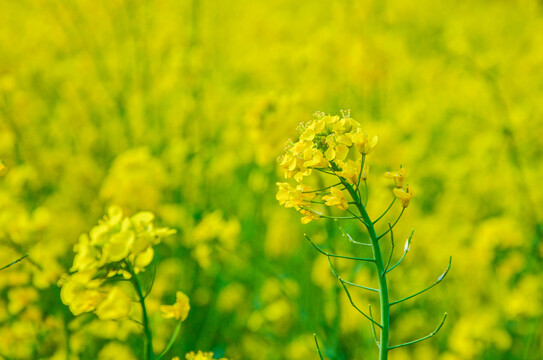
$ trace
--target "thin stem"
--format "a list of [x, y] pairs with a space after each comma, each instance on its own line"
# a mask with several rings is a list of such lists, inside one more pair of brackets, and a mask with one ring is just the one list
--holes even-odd
[[349, 240], [350, 242], [358, 245], [371, 246], [371, 244], [364, 243], [356, 241], [348, 234], [337, 220], [336, 219], [336, 223], [338, 226], [344, 237], [345, 235]]
[[374, 219], [373, 224], [375, 224], [386, 215], [391, 208], [395, 202], [396, 201], [396, 197], [394, 197], [392, 201], [385, 211], [375, 220]]
[[414, 229], [413, 228], [408, 238], [404, 247], [404, 252], [402, 256], [396, 264], [389, 269], [384, 272], [387, 273], [391, 271], [401, 263], [407, 254], [410, 249], [410, 243], [414, 233]]
[[304, 235], [308, 241], [309, 240], [312, 245], [322, 254], [328, 257], [343, 258], [343, 259], [356, 260], [373, 262], [376, 260], [369, 258], [362, 258], [346, 256], [333, 254], [326, 252], [323, 250], [317, 245], [305, 234]]
[[445, 313], [443, 318], [441, 322], [438, 326], [435, 331], [434, 331], [428, 335], [419, 339], [401, 344], [399, 345], [392, 346], [388, 349], [393, 349], [401, 347], [410, 345], [427, 339], [433, 336], [440, 330], [444, 323], [447, 317], [447, 313]]
[[320, 168], [310, 168], [316, 170], [323, 173], [330, 175], [335, 175], [335, 173], [333, 172], [326, 171]]
[[335, 184], [316, 190], [306, 191], [302, 191], [302, 194], [309, 193], [317, 193], [321, 191], [327, 190], [338, 185], [341, 185], [341, 182]]
[[358, 173], [357, 189], [359, 189], [360, 183], [362, 176], [362, 175], [364, 168], [366, 155], [364, 153], [362, 156], [361, 166], [359, 174]]
[[158, 355], [156, 359], [159, 360], [163, 358], [173, 345], [179, 333], [181, 328], [182, 320], [180, 320], [177, 325], [171, 338], [167, 345], [162, 352]]
[[435, 283], [418, 292], [414, 294], [399, 300], [390, 303], [391, 306], [399, 303], [412, 298], [416, 296], [421, 294], [437, 285], [442, 281], [449, 271], [451, 266], [452, 258], [453, 257], [450, 257], [448, 265], [446, 269], [442, 275], [438, 277], [438, 278]]
[[[388, 297], [388, 291], [386, 278], [386, 274], [384, 274], [384, 267], [382, 256], [379, 244], [379, 240], [372, 222], [365, 208], [362, 204], [360, 198], [353, 187], [340, 178], [340, 179], [355, 202], [357, 202], [357, 207], [361, 215], [361, 221], [365, 224], [371, 242], [375, 260], [374, 263], [378, 274], [382, 274], [384, 275], [378, 277], [379, 285], [381, 322], [382, 326], [381, 327], [380, 337], [379, 360], [387, 360], [388, 356], [389, 342], [390, 312], [390, 307]], [[346, 290], [346, 286], [342, 283], [342, 284]], [[332, 164], [333, 167], [338, 165]], [[396, 222], [400, 219], [398, 218]]]
[[[360, 186], [360, 182], [362, 177], [363, 169], [364, 171], [365, 159], [366, 155], [364, 154], [363, 153], [361, 161], [361, 165], [359, 173], [357, 178], [356, 191], [360, 199], [361, 199]], [[366, 184], [366, 204], [368, 199], [367, 194], [368, 189], [367, 188], [367, 184], [365, 180], [364, 181]]]
[[390, 253], [389, 258], [385, 267], [385, 275], [387, 272], [387, 270], [390, 264], [391, 260], [392, 259], [395, 245], [394, 240], [393, 232], [390, 223], [388, 223], [390, 231], [391, 237], [391, 249]]
[[306, 207], [302, 207], [302, 209], [309, 211], [317, 215], [322, 218], [328, 219], [339, 220], [348, 220], [359, 219], [355, 216], [349, 217], [337, 217], [325, 215], [313, 209]]
[[384, 236], [397, 224], [403, 214], [405, 210], [403, 207], [397, 219], [396, 220], [389, 229], [384, 233], [377, 237], [377, 240], [381, 239]]
[[14, 265], [19, 262], [28, 257], [28, 254], [25, 254], [25, 255], [21, 257], [9, 264], [4, 266], [1, 269], [0, 267], [0, 271], [1, 271]]
[[[375, 327], [372, 321], [371, 326], [372, 334], [374, 338], [376, 344], [379, 349], [380, 347], [380, 346], [379, 342], [377, 338]], [[369, 313], [372, 320], [373, 318], [373, 316], [371, 308], [371, 304], [369, 304]]]
[[150, 293], [154, 284], [154, 283], [156, 276], [156, 262], [154, 257], [153, 259], [153, 272], [150, 284], [149, 285], [144, 296], [144, 298], [148, 298], [147, 297]]
[[154, 355], [152, 341], [152, 336], [149, 321], [145, 304], [145, 297], [143, 293], [141, 283], [139, 279], [133, 270], [129, 262], [127, 260], [126, 264], [127, 270], [131, 275], [131, 282], [138, 296], [139, 300], [142, 310], [142, 322], [144, 333], [144, 360], [154, 360]]
[[371, 321], [371, 323], [376, 325], [383, 329], [383, 326], [377, 322], [371, 317], [366, 314], [360, 309], [358, 307], [353, 301], [350, 293], [343, 281], [340, 281], [343, 287], [352, 306], [360, 313], [369, 320]]
[[314, 333], [313, 335], [314, 339], [317, 349], [318, 354], [320, 359], [323, 360], [324, 360], [320, 349], [316, 334]]
[[360, 288], [371, 291], [378, 292], [379, 292], [379, 290], [372, 288], [361, 285], [351, 282], [344, 280], [340, 277], [337, 279], [343, 283], [347, 284]]
[[369, 199], [369, 191], [367, 183], [367, 182], [364, 178], [365, 190], [365, 201], [363, 205], [365, 206], [363, 207], [366, 207]]
[[[357, 219], [361, 222], [368, 228], [369, 226], [370, 225], [366, 223], [362, 218], [351, 211], [352, 210], [347, 209], [348, 212], [350, 213]], [[356, 203], [356, 204], [358, 208], [359, 203]]]

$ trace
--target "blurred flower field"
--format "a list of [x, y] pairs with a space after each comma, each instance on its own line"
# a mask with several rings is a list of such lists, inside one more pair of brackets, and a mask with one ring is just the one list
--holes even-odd
[[[375, 359], [377, 352], [368, 321], [353, 308], [332, 273], [327, 260], [303, 237], [306, 233], [321, 247], [356, 256], [343, 231], [365, 240], [363, 229], [347, 223], [344, 228], [323, 219], [301, 224], [300, 215], [277, 204], [277, 182], [285, 181], [277, 160], [284, 151], [285, 142], [298, 136], [297, 125], [311, 121], [315, 110], [334, 115], [346, 108], [370, 135], [379, 135], [366, 176], [369, 187], [368, 212], [377, 217], [392, 199], [390, 181], [382, 175], [403, 166], [415, 195], [395, 229], [400, 243], [415, 229], [410, 253], [389, 278], [391, 297], [400, 298], [437, 280], [452, 254], [452, 268], [445, 281], [416, 300], [392, 308], [391, 342], [404, 342], [434, 330], [445, 311], [449, 315], [440, 333], [428, 341], [390, 351], [390, 360], [541, 359], [543, 352], [543, 186], [543, 3], [535, 1], [339, 1], [77, 0], [64, 1], [0, 0], [0, 159], [2, 163], [0, 185], [0, 267], [29, 256], [0, 272], [0, 359], [144, 359], [136, 294], [122, 284], [101, 292], [110, 277], [132, 279], [137, 272], [152, 289], [145, 298], [155, 352], [165, 348], [180, 322], [179, 335], [162, 358], [198, 360], [215, 358], [280, 360], [319, 359], [313, 336], [316, 332], [323, 355], [332, 360]], [[97, 307], [88, 309], [77, 291], [64, 290], [70, 279], [92, 266], [108, 272], [92, 279]], [[336, 262], [338, 270], [352, 270], [356, 281], [372, 287], [377, 282], [370, 268]], [[377, 306], [377, 296], [352, 289], [355, 302]], [[136, 250], [121, 247], [132, 241], [123, 230], [149, 240]], [[119, 247], [104, 245], [101, 225]], [[130, 258], [133, 269], [115, 262]], [[398, 203], [389, 216], [394, 220], [401, 208]]]

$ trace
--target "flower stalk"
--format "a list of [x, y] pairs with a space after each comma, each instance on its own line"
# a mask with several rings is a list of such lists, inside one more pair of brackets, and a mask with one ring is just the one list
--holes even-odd
[[[446, 314], [436, 330], [424, 337], [399, 345], [390, 345], [390, 310], [391, 306], [419, 295], [440, 283], [450, 269], [451, 259], [444, 273], [430, 286], [398, 301], [390, 302], [387, 280], [387, 274], [399, 266], [409, 251], [413, 232], [408, 237], [404, 247], [404, 253], [394, 265], [390, 266], [393, 256], [394, 246], [394, 228], [401, 218], [414, 195], [413, 189], [405, 183], [407, 172], [402, 166], [398, 171], [385, 173], [385, 177], [393, 180], [393, 199], [381, 215], [372, 220], [366, 209], [369, 196], [367, 181], [368, 169], [367, 158], [377, 143], [377, 137], [370, 138], [362, 130], [360, 124], [351, 118], [349, 111], [342, 112], [342, 119], [338, 116], [327, 116], [322, 113], [315, 113], [315, 121], [300, 126], [300, 136], [297, 142], [289, 141], [285, 149], [285, 153], [279, 160], [286, 178], [294, 178], [298, 184], [294, 187], [287, 182], [277, 183], [279, 190], [276, 197], [280, 204], [288, 208], [293, 207], [304, 216], [301, 220], [303, 224], [322, 219], [331, 219], [335, 221], [344, 235], [353, 244], [372, 247], [372, 257], [361, 257], [333, 254], [324, 250], [317, 245], [306, 235], [305, 236], [316, 250], [327, 257], [332, 274], [337, 278], [344, 290], [352, 306], [371, 323], [372, 334], [379, 351], [378, 360], [387, 360], [389, 350], [417, 343], [433, 336], [441, 329], [447, 316]], [[344, 280], [332, 264], [332, 259], [347, 260], [372, 263], [378, 275], [378, 288], [373, 288]], [[370, 305], [368, 314], [361, 310], [351, 295], [348, 285], [364, 290], [379, 293], [380, 321], [375, 320]], [[344, 230], [339, 221], [358, 220], [366, 229], [370, 243], [354, 241]], [[334, 185], [323, 186], [319, 189], [314, 189], [303, 181], [312, 174], [313, 170], [320, 174], [334, 177]], [[388, 224], [388, 229], [379, 235], [374, 226], [387, 215], [396, 202], [397, 198], [401, 206], [401, 210], [393, 222]], [[390, 233], [391, 248], [385, 264], [379, 241]], [[345, 212], [352, 216], [324, 215], [321, 209], [326, 206]], [[362, 179], [365, 190], [363, 202], [360, 189]], [[316, 336], [315, 340], [319, 357], [323, 358]], [[380, 329], [378, 337], [376, 328]]]
[[144, 335], [144, 360], [154, 360], [154, 356], [151, 330], [149, 320], [145, 303], [145, 298], [140, 281], [128, 262], [126, 262], [127, 270], [131, 276], [130, 281], [137, 294], [138, 298], [142, 311], [142, 323]]

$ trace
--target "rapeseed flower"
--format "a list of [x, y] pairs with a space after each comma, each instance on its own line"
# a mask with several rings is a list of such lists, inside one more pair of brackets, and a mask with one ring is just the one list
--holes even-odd
[[[185, 359], [188, 360], [213, 360], [213, 352], [206, 352], [198, 351], [197, 353], [193, 352], [190, 352], [186, 354]], [[226, 358], [222, 358], [219, 360], [227, 360]]]
[[407, 187], [406, 189], [402, 189], [398, 188], [393, 189], [393, 192], [397, 199], [398, 198], [401, 202], [403, 208], [407, 208], [409, 204], [414, 195], [412, 188]]
[[161, 305], [160, 308], [163, 318], [168, 319], [175, 319], [183, 321], [187, 318], [190, 308], [189, 299], [187, 295], [180, 291], [177, 291], [176, 296], [176, 302], [172, 305]]
[[404, 181], [407, 175], [407, 172], [405, 168], [401, 167], [400, 168], [400, 169], [396, 171], [391, 172], [387, 172], [383, 175], [387, 178], [393, 180], [396, 188], [402, 188], [404, 183]]
[[116, 320], [120, 319], [125, 318], [130, 314], [132, 307], [132, 301], [120, 287], [114, 286], [109, 290], [107, 295], [97, 306], [95, 312], [99, 319], [104, 320]]
[[335, 206], [341, 210], [342, 210], [346, 211], [349, 206], [348, 202], [347, 201], [344, 197], [343, 192], [335, 187], [331, 187], [333, 188], [330, 188], [330, 195], [323, 196], [323, 200], [326, 201], [325, 205], [331, 206]]
[[321, 200], [328, 206], [335, 206], [344, 211], [348, 209], [349, 205], [342, 192], [333, 186], [328, 193], [320, 193], [311, 189], [303, 183], [304, 178], [312, 174], [314, 170], [339, 176], [358, 190], [361, 181], [366, 179], [368, 167], [365, 163], [365, 158], [373, 149], [378, 141], [376, 136], [370, 140], [367, 133], [363, 132], [360, 124], [351, 118], [349, 111], [342, 111], [342, 117], [327, 115], [321, 112], [314, 113], [315, 119], [307, 124], [301, 124], [299, 128], [300, 133], [298, 141], [288, 141], [283, 155], [279, 159], [279, 165], [283, 170], [285, 178], [293, 178], [299, 184], [295, 187], [286, 182], [277, 183], [279, 190], [276, 197], [280, 204], [286, 207], [292, 207], [304, 215], [301, 221], [305, 224], [320, 217], [319, 213], [310, 207], [313, 203], [321, 203], [317, 197], [322, 196]]

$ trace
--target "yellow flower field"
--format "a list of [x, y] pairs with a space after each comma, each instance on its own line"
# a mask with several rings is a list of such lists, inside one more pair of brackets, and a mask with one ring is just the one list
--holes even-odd
[[[543, 348], [543, 186], [543, 3], [536, 1], [380, 1], [114, 0], [20, 1], [0, 0], [0, 269], [0, 333], [0, 359], [154, 359], [304, 360], [321, 358], [335, 360], [380, 359], [373, 332], [383, 309], [379, 302], [384, 276], [362, 260], [372, 252], [359, 244], [377, 240], [387, 261], [394, 229], [395, 252], [386, 265], [398, 263], [387, 276], [390, 311], [390, 345], [405, 343], [440, 330], [429, 339], [389, 351], [389, 360], [541, 359]], [[375, 222], [375, 234], [366, 233], [367, 219], [354, 210], [361, 209]], [[416, 299], [398, 301], [432, 285]]]

